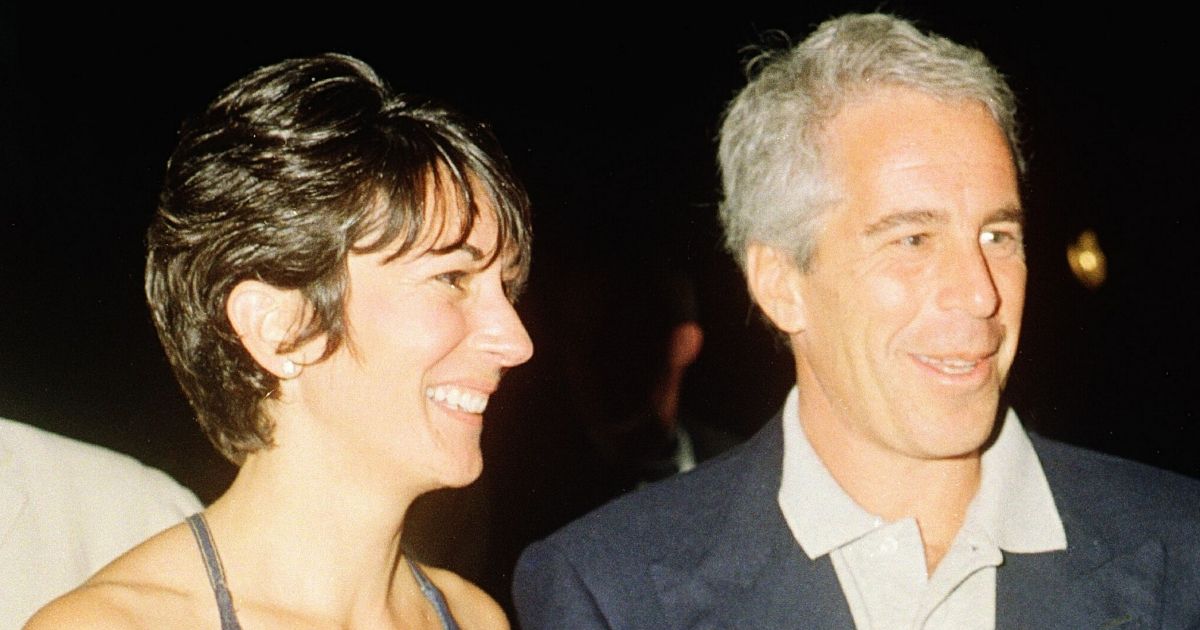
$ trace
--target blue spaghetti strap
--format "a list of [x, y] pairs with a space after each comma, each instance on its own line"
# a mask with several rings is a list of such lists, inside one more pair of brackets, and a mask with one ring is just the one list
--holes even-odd
[[196, 513], [186, 519], [201, 551], [208, 575], [209, 581], [215, 595], [220, 615], [222, 630], [241, 630], [233, 605], [231, 596], [226, 586], [224, 571], [205, 519], [202, 513]]
[[443, 630], [459, 630], [459, 627], [450, 613], [449, 608], [441, 591], [433, 584], [416, 563], [415, 563], [406, 555], [404, 556], [424, 596], [432, 604], [440, 619]]
[[[226, 583], [224, 572], [220, 559], [203, 513], [197, 513], [186, 519], [200, 549], [219, 610], [222, 630], [241, 630]], [[429, 579], [416, 563], [405, 555], [405, 559], [425, 598], [431, 603], [440, 619], [443, 630], [460, 630], [452, 616], [442, 593]]]

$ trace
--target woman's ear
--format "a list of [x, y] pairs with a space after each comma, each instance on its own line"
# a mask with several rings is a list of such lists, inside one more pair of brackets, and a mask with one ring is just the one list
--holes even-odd
[[790, 335], [802, 332], [806, 326], [803, 295], [800, 286], [801, 273], [791, 254], [775, 247], [759, 243], [751, 243], [747, 248], [746, 273], [749, 290], [754, 300], [774, 325], [784, 333]]
[[281, 289], [257, 280], [244, 280], [233, 288], [226, 303], [226, 314], [245, 348], [262, 368], [280, 378], [289, 379], [298, 375], [304, 364], [304, 360], [299, 350], [284, 355], [278, 351], [300, 331], [306, 316], [306, 302], [299, 291]]

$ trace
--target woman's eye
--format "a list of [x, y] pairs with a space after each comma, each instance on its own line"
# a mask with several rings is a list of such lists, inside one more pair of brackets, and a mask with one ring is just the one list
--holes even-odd
[[445, 272], [437, 275], [435, 279], [456, 289], [460, 289], [464, 288], [464, 284], [468, 276], [466, 272], [457, 270], [455, 271]]

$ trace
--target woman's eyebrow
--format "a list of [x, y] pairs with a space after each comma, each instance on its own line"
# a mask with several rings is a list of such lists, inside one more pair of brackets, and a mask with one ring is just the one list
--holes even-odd
[[460, 244], [441, 248], [437, 247], [427, 251], [437, 256], [449, 256], [460, 252], [464, 252], [470, 256], [474, 262], [481, 260], [485, 257], [483, 251], [476, 247], [468, 243]]
[[484, 259], [484, 253], [478, 248], [468, 243], [464, 243], [456, 249], [465, 251], [471, 256], [473, 260], [478, 261]]

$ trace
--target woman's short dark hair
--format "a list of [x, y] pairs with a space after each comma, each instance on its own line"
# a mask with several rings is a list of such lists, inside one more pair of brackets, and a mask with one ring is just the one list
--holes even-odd
[[499, 230], [495, 252], [508, 267], [506, 289], [512, 299], [524, 281], [529, 264], [530, 238], [527, 196], [489, 129], [430, 99], [393, 93], [365, 63], [345, 55], [327, 54], [310, 58], [288, 60], [258, 70], [227, 87], [199, 118], [184, 125], [178, 145], [168, 163], [158, 210], [148, 232], [146, 291], [156, 328], [175, 373], [204, 430], [221, 453], [237, 464], [249, 453], [272, 444], [272, 421], [260, 412], [260, 403], [276, 391], [278, 379], [256, 363], [241, 343], [225, 312], [230, 291], [242, 280], [255, 279], [280, 288], [300, 290], [311, 308], [302, 331], [279, 349], [286, 353], [324, 334], [324, 359], [345, 341], [344, 303], [347, 256], [394, 247], [393, 258], [410, 252], [430, 230], [459, 230], [448, 250], [462, 246], [484, 207], [490, 206]]

